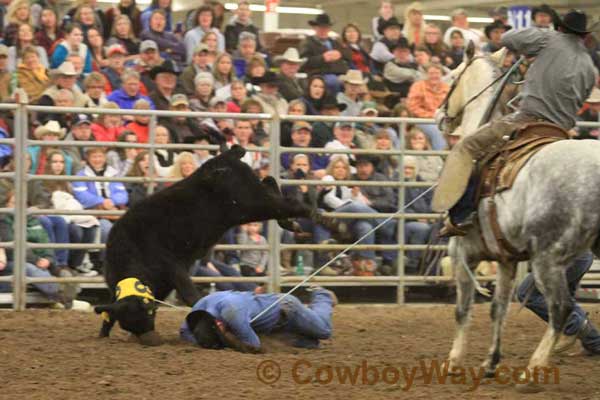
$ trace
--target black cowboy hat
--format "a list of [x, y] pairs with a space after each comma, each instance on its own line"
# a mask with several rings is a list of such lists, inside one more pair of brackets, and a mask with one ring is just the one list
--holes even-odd
[[546, 4], [541, 4], [540, 6], [536, 6], [532, 8], [531, 13], [531, 19], [534, 20], [537, 13], [544, 13], [553, 17], [557, 14], [553, 8]]
[[173, 62], [169, 60], [166, 60], [161, 64], [152, 68], [149, 73], [152, 80], [154, 80], [156, 76], [160, 73], [170, 73], [175, 75], [179, 75], [180, 71], [176, 68]]
[[584, 12], [580, 10], [572, 9], [561, 19], [559, 19], [559, 25], [568, 30], [578, 34], [587, 34], [591, 32], [587, 25], [587, 16]]
[[389, 19], [380, 23], [377, 29], [380, 34], [383, 35], [383, 33], [387, 28], [396, 26], [397, 28], [398, 26], [401, 31], [403, 28], [403, 24], [398, 21], [397, 18], [393, 17]]
[[186, 144], [194, 144], [197, 142], [204, 140], [208, 142], [210, 144], [215, 144], [209, 135], [205, 133], [197, 133], [197, 134], [189, 136], [187, 136], [183, 139], [183, 143]]
[[321, 105], [319, 109], [319, 111], [324, 109], [325, 108], [336, 108], [340, 111], [344, 111], [347, 107], [348, 106], [344, 103], [339, 103], [336, 99], [336, 98], [331, 96], [327, 96], [322, 100]]
[[324, 13], [323, 14], [319, 14], [315, 19], [316, 20], [309, 20], [308, 23], [311, 26], [332, 26], [333, 24], [328, 14]]
[[359, 165], [358, 164], [367, 162], [372, 164], [376, 168], [379, 162], [379, 158], [378, 157], [374, 155], [364, 154], [357, 154], [355, 158], [355, 165]]
[[188, 327], [192, 333], [198, 345], [204, 348], [213, 349], [221, 349], [225, 347], [225, 341], [221, 332], [216, 323], [216, 318], [206, 311], [202, 310], [198, 310], [192, 312], [186, 316], [186, 320]]
[[263, 76], [259, 77], [255, 77], [251, 79], [251, 81], [252, 85], [269, 84], [274, 85], [279, 85], [280, 81], [278, 75], [271, 71], [267, 71]]
[[400, 37], [398, 41], [393, 45], [392, 50], [393, 51], [398, 48], [405, 49], [409, 49], [412, 53], [413, 47], [408, 41], [405, 37]]
[[504, 29], [504, 31], [508, 31], [508, 30], [512, 29], [512, 26], [504, 24], [499, 20], [497, 20], [492, 23], [486, 26], [484, 30], [485, 30], [485, 35], [489, 40], [491, 32], [495, 29]]

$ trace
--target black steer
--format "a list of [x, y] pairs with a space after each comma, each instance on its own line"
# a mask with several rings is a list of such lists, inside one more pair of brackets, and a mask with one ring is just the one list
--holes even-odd
[[105, 268], [105, 278], [112, 295], [113, 304], [95, 307], [95, 312], [103, 314], [104, 319], [100, 335], [107, 338], [115, 322], [119, 321], [121, 327], [139, 337], [143, 344], [160, 344], [160, 338], [154, 330], [155, 305], [153, 298], [163, 300], [174, 288], [188, 306], [193, 306], [200, 296], [189, 277], [189, 267], [198, 259], [204, 256], [229, 228], [250, 222], [277, 219], [283, 228], [292, 229], [298, 225], [286, 219], [314, 216], [314, 211], [297, 201], [283, 198], [273, 177], [266, 177], [260, 182], [249, 166], [239, 160], [246, 152], [241, 146], [234, 147], [207, 162], [191, 176], [153, 195], [132, 208], [115, 223], [108, 237]]

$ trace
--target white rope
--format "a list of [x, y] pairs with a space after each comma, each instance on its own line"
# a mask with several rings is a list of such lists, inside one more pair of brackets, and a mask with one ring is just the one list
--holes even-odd
[[167, 306], [178, 310], [187, 311], [191, 308], [189, 307], [182, 307], [176, 306], [166, 302], [159, 300], [155, 298], [154, 301], [156, 302]]
[[411, 201], [395, 213], [384, 220], [361, 237], [356, 241], [314, 272], [303, 280], [282, 296], [280, 297], [257, 315], [249, 322], [252, 323], [271, 309], [292, 293], [311, 279], [322, 270], [331, 264], [346, 253], [352, 249], [365, 238], [404, 211], [408, 207], [414, 203], [437, 186], [437, 182]]

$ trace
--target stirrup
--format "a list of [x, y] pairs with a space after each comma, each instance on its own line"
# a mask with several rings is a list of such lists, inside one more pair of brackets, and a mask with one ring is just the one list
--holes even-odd
[[452, 223], [448, 216], [444, 221], [444, 226], [440, 230], [438, 236], [441, 237], [464, 236], [466, 236], [469, 228], [473, 226], [473, 222], [469, 221], [456, 225]]

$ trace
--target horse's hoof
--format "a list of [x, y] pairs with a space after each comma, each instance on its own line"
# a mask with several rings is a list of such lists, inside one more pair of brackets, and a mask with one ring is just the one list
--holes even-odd
[[464, 368], [463, 368], [461, 363], [455, 362], [457, 361], [448, 360], [447, 362], [446, 360], [444, 367], [448, 366], [447, 367], [447, 375], [450, 376], [457, 376], [464, 375]]
[[545, 390], [544, 387], [538, 384], [531, 382], [527, 382], [529, 383], [519, 384], [515, 384], [515, 390], [520, 393], [526, 393], [524, 394], [533, 393], [537, 393], [541, 392]]
[[485, 372], [484, 377], [487, 378], [495, 378], [496, 374], [496, 371], [491, 369], [486, 369]]
[[155, 331], [151, 331], [143, 334], [138, 335], [139, 340], [142, 345], [151, 346], [158, 346], [162, 344], [163, 343], [162, 339], [159, 334]]

